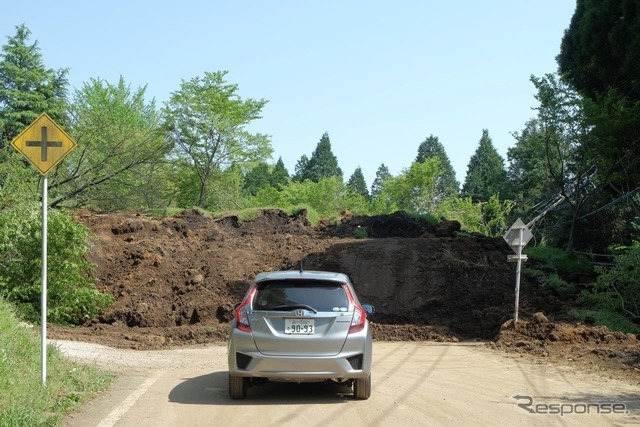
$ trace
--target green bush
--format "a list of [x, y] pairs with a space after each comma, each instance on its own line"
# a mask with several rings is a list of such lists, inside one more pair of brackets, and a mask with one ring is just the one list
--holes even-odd
[[[78, 324], [99, 314], [104, 308], [113, 303], [113, 297], [98, 292], [91, 274], [94, 266], [85, 259], [88, 248], [89, 231], [64, 211], [52, 210], [48, 216], [47, 294], [48, 320], [55, 323], [70, 324]], [[15, 304], [19, 312], [26, 320], [36, 322], [40, 320], [42, 274], [42, 224], [40, 208], [36, 206], [26, 206], [0, 211], [0, 293], [4, 294], [8, 300]]]
[[596, 271], [599, 275], [596, 283], [592, 288], [581, 293], [581, 299], [584, 305], [592, 306], [603, 310], [615, 312], [625, 316], [630, 319], [640, 319], [640, 244], [629, 248], [622, 254], [615, 257], [613, 267], [596, 267]]

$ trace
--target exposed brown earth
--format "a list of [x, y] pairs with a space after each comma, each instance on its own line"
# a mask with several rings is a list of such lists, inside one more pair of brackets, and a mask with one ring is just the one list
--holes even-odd
[[[511, 250], [502, 239], [480, 236], [456, 237], [460, 224], [447, 221], [436, 227], [400, 212], [391, 215], [372, 217], [353, 217], [347, 213], [337, 227], [322, 222], [316, 227], [311, 226], [304, 211], [293, 217], [277, 210], [264, 210], [255, 220], [241, 222], [234, 215], [213, 221], [196, 210], [188, 210], [174, 217], [159, 219], [131, 213], [105, 214], [81, 213], [77, 216], [95, 235], [89, 260], [95, 263], [99, 289], [114, 296], [117, 302], [98, 317], [77, 328], [50, 327], [51, 337], [96, 342], [112, 346], [142, 349], [225, 341], [234, 304], [241, 300], [253, 277], [260, 271], [299, 268], [341, 271], [350, 276], [362, 301], [374, 304], [377, 310], [371, 321], [376, 340], [422, 340], [439, 341], [482, 340], [507, 352], [604, 367], [640, 379], [640, 345], [636, 336], [610, 332], [606, 329], [568, 322], [565, 316], [570, 302], [561, 300], [548, 288], [522, 277], [520, 300], [520, 322], [513, 328], [515, 266], [505, 261]], [[368, 238], [357, 239], [364, 229]]]

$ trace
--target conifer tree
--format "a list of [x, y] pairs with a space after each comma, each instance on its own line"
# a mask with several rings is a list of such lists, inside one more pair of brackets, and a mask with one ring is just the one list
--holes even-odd
[[371, 198], [375, 199], [379, 197], [382, 191], [382, 186], [385, 181], [391, 177], [388, 167], [383, 163], [379, 167], [371, 187]]
[[289, 179], [290, 179], [288, 170], [287, 170], [281, 157], [280, 156], [271, 172], [270, 179], [270, 185], [275, 188], [280, 188], [288, 183]]
[[431, 135], [420, 144], [418, 149], [418, 153], [415, 161], [421, 163], [430, 158], [437, 158], [439, 163], [439, 167], [435, 185], [435, 197], [436, 203], [441, 201], [448, 197], [457, 195], [459, 191], [459, 183], [456, 179], [455, 172], [447, 155], [443, 145], [439, 142], [438, 137]]
[[463, 196], [470, 197], [476, 201], [488, 201], [493, 196], [503, 197], [507, 188], [507, 175], [504, 164], [504, 160], [497, 151], [494, 146], [487, 130], [485, 129], [480, 140], [478, 147], [469, 162], [466, 176], [462, 191]]
[[347, 182], [346, 186], [349, 190], [355, 194], [360, 195], [368, 199], [370, 196], [367, 187], [365, 179], [360, 166], [358, 166]]
[[338, 176], [341, 180], [343, 174], [340, 168], [336, 157], [331, 150], [331, 145], [328, 133], [325, 132], [316, 147], [311, 156], [305, 164], [303, 156], [296, 167], [296, 179], [300, 181], [308, 179], [314, 182], [318, 182], [324, 178], [329, 178], [333, 176]]
[[53, 119], [61, 125], [66, 125], [65, 112], [67, 103], [68, 69], [52, 70], [44, 66], [37, 40], [32, 44], [28, 44], [31, 32], [23, 23], [16, 28], [16, 36], [8, 38], [7, 44], [3, 45], [0, 63], [0, 148], [12, 140], [27, 126], [33, 122], [42, 112], [46, 112]]

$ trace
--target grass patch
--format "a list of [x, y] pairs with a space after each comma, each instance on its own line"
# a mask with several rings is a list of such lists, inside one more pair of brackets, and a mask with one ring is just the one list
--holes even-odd
[[431, 213], [420, 214], [418, 213], [410, 212], [406, 212], [407, 216], [411, 218], [421, 219], [426, 221], [426, 222], [432, 226], [436, 226], [440, 221], [440, 219], [435, 215]]
[[470, 263], [469, 262], [458, 257], [456, 253], [449, 247], [444, 247], [442, 253], [442, 259], [446, 266], [447, 265], [449, 269], [462, 269], [470, 267]]
[[588, 275], [593, 273], [593, 267], [584, 256], [576, 254], [570, 254], [563, 250], [558, 248], [544, 247], [539, 246], [526, 248], [525, 252], [530, 259], [530, 264], [524, 266], [523, 273], [528, 277], [536, 280], [543, 285], [548, 286], [555, 290], [558, 296], [565, 297], [575, 297], [578, 292], [575, 284], [566, 281], [564, 278], [576, 275]]
[[21, 326], [13, 308], [4, 298], [0, 297], [0, 425], [14, 427], [56, 426], [76, 407], [107, 387], [113, 378], [112, 374], [100, 371], [96, 366], [76, 364], [64, 358], [54, 346], [49, 345], [47, 349], [47, 380], [45, 385], [41, 385], [41, 349], [40, 338], [32, 329]]
[[567, 297], [577, 295], [577, 288], [573, 283], [569, 283], [563, 280], [556, 272], [550, 273], [534, 268], [525, 268], [523, 271], [526, 276], [535, 280], [542, 285], [551, 287], [556, 291], [559, 296]]
[[636, 325], [627, 317], [621, 314], [612, 311], [604, 310], [578, 309], [570, 310], [571, 315], [580, 320], [584, 320], [586, 317], [590, 317], [594, 319], [596, 325], [606, 326], [610, 331], [617, 331], [627, 333], [632, 333], [636, 334], [640, 333], [640, 327]]
[[527, 247], [524, 252], [531, 258], [540, 264], [542, 269], [547, 269], [554, 270], [561, 273], [576, 274], [589, 274], [593, 273], [593, 267], [584, 256], [577, 254], [570, 254], [563, 250], [558, 248], [538, 246], [534, 247]]
[[213, 219], [220, 219], [225, 217], [234, 216], [238, 217], [238, 221], [241, 225], [244, 222], [256, 220], [260, 216], [262, 209], [260, 208], [247, 208], [247, 209], [228, 211], [211, 214]]

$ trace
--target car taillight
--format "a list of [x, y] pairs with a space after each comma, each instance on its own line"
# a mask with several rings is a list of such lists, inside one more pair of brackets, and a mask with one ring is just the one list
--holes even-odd
[[251, 329], [248, 318], [248, 313], [249, 305], [253, 298], [255, 292], [255, 288], [256, 287], [252, 288], [243, 301], [235, 310], [236, 325], [237, 329], [241, 330], [245, 332], [251, 332]]
[[364, 309], [358, 305], [354, 305], [354, 313], [350, 328], [349, 329], [349, 333], [355, 333], [363, 330], [365, 325], [366, 313]]
[[345, 283], [343, 286], [348, 296], [349, 300], [354, 307], [354, 313], [350, 327], [348, 332], [349, 334], [358, 332], [363, 330], [365, 325], [366, 317], [366, 313], [364, 309], [360, 305], [356, 304], [355, 300], [347, 285]]

